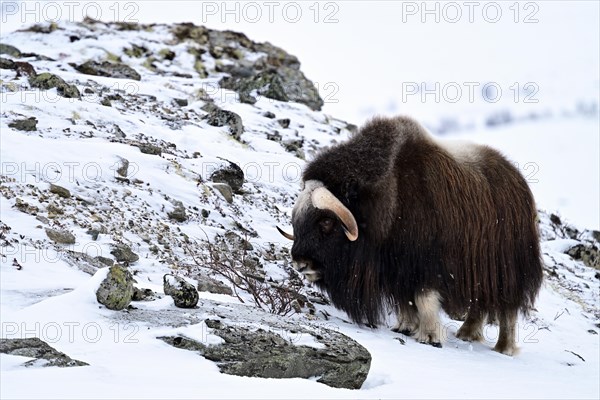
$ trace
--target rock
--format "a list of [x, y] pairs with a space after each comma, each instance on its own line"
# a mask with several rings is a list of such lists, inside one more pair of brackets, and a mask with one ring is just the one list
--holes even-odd
[[71, 194], [69, 190], [65, 188], [58, 185], [52, 184], [50, 184], [50, 188], [49, 191], [63, 198], [70, 198]]
[[132, 251], [130, 247], [124, 244], [115, 244], [112, 249], [110, 253], [114, 256], [117, 261], [120, 262], [133, 263], [139, 260], [139, 256]]
[[151, 301], [156, 299], [157, 297], [154, 292], [150, 289], [144, 289], [135, 287], [134, 286], [133, 291], [132, 301]]
[[41, 73], [41, 74], [29, 77], [29, 82], [31, 87], [38, 88], [42, 90], [49, 90], [53, 88], [57, 88], [57, 93], [62, 96], [68, 98], [80, 98], [80, 93], [76, 86], [67, 84], [63, 79], [56, 75], [49, 73]]
[[101, 234], [100, 230], [96, 229], [88, 229], [86, 232], [86, 234], [88, 234], [91, 236], [92, 240], [96, 241], [98, 239], [100, 232]]
[[286, 141], [283, 144], [287, 152], [293, 153], [299, 158], [304, 159], [305, 156], [303, 150], [304, 140], [302, 139], [294, 139]]
[[159, 147], [154, 145], [148, 144], [141, 144], [138, 146], [141, 152], [145, 154], [158, 155], [162, 155], [162, 149]]
[[76, 241], [76, 237], [69, 232], [65, 231], [61, 231], [49, 228], [45, 228], [46, 235], [52, 240], [57, 243], [62, 244], [74, 244]]
[[223, 78], [218, 84], [223, 88], [233, 90], [239, 94], [240, 102], [252, 104], [256, 103], [257, 99], [254, 95], [259, 95], [276, 100], [288, 102], [289, 99], [284, 88], [282, 80], [276, 72], [261, 72], [251, 77], [245, 78]]
[[99, 62], [90, 60], [80, 65], [73, 67], [81, 73], [89, 75], [109, 77], [113, 78], [141, 80], [140, 74], [135, 70], [127, 65], [121, 63], [105, 61]]
[[109, 267], [114, 265], [114, 260], [110, 258], [101, 256], [97, 256], [93, 258], [95, 259], [95, 260], [105, 265], [105, 266], [109, 266]]
[[199, 295], [195, 287], [182, 278], [169, 274], [165, 274], [163, 278], [163, 286], [165, 294], [171, 296], [174, 300], [175, 306], [181, 308], [194, 308], [197, 304], [199, 299]]
[[175, 206], [174, 210], [171, 211], [167, 213], [168, 217], [172, 220], [179, 222], [185, 222], [188, 218], [185, 208], [182, 202], [180, 201], [174, 201], [173, 203]]
[[27, 367], [35, 366], [50, 367], [67, 367], [84, 366], [89, 364], [85, 362], [73, 359], [63, 353], [58, 351], [37, 337], [32, 338], [18, 339], [0, 339], [0, 353], [26, 357], [35, 358], [35, 360], [26, 361], [23, 365]]
[[37, 125], [38, 121], [37, 118], [33, 117], [28, 118], [15, 120], [8, 124], [9, 127], [22, 131], [36, 131], [37, 129]]
[[229, 126], [229, 130], [234, 139], [239, 140], [244, 131], [242, 119], [239, 115], [231, 111], [223, 110], [215, 106], [215, 109], [211, 112], [205, 117], [207, 123], [212, 126], [220, 127], [225, 126]]
[[20, 50], [15, 47], [11, 45], [0, 43], [0, 54], [6, 54], [8, 55], [16, 58], [20, 58], [21, 54]]
[[165, 60], [171, 61], [175, 59], [176, 54], [175, 52], [169, 49], [166, 48], [159, 51], [158, 54], [159, 55]]
[[233, 90], [239, 94], [240, 101], [245, 103], [254, 104], [257, 100], [255, 94], [279, 101], [292, 101], [304, 104], [314, 110], [319, 111], [324, 103], [320, 97], [316, 88], [312, 82], [307, 79], [299, 69], [282, 66], [262, 71], [251, 77], [225, 77], [218, 84], [223, 88]]
[[127, 159], [120, 157], [117, 168], [115, 169], [116, 173], [122, 177], [126, 178], [129, 166], [129, 162]]
[[9, 59], [2, 57], [0, 57], [0, 69], [7, 69], [11, 70], [16, 69], [15, 62]]
[[228, 203], [232, 203], [233, 201], [233, 192], [231, 188], [228, 184], [222, 183], [215, 183], [211, 186], [215, 189], [223, 196]]
[[199, 292], [208, 292], [218, 294], [233, 295], [233, 292], [231, 288], [225, 284], [213, 278], [205, 276], [201, 276], [197, 277], [198, 283], [197, 288]]
[[123, 267], [117, 264], [116, 264], [109, 268], [109, 272], [107, 276], [101, 284], [96, 293], [97, 301], [112, 310], [123, 310], [129, 305], [132, 299], [134, 290], [133, 287], [133, 278], [130, 272]]
[[240, 191], [244, 182], [244, 174], [241, 168], [236, 164], [230, 161], [226, 160], [227, 164], [221, 166], [212, 172], [209, 179], [213, 182], [218, 183], [224, 183], [228, 184], [233, 191], [237, 193]]
[[179, 98], [175, 98], [174, 101], [178, 106], [183, 107], [188, 106], [188, 100], [186, 99]]
[[18, 210], [27, 214], [33, 215], [37, 215], [38, 212], [39, 214], [39, 209], [37, 206], [31, 205], [25, 201], [20, 198], [16, 198], [14, 207], [18, 209]]
[[283, 118], [285, 119], [281, 119], [277, 120], [277, 121], [282, 128], [288, 128], [290, 126], [290, 122], [291, 122], [289, 118]]
[[276, 115], [273, 113], [269, 111], [267, 111], [262, 114], [262, 115], [267, 118], [272, 119], [276, 118]]
[[594, 230], [591, 233], [591, 234], [595, 241], [600, 242], [600, 231]]
[[[222, 373], [240, 376], [268, 378], [308, 378], [319, 377], [317, 381], [336, 388], [359, 389], [365, 380], [370, 369], [371, 357], [368, 351], [357, 342], [340, 333], [323, 328], [317, 332], [294, 325], [287, 330], [281, 327], [274, 327], [274, 332], [241, 324], [229, 325], [217, 320], [208, 320], [204, 322], [212, 329], [212, 333], [223, 339], [223, 343], [216, 345], [207, 345], [182, 336], [158, 338], [173, 346], [197, 352], [207, 359], [215, 362]], [[315, 342], [315, 347], [293, 344], [293, 340], [302, 337]], [[287, 332], [286, 338], [282, 337], [281, 332]]]
[[600, 270], [600, 256], [599, 252], [598, 247], [590, 244], [582, 244], [584, 243], [573, 246], [565, 252], [576, 260], [581, 260], [586, 266]]

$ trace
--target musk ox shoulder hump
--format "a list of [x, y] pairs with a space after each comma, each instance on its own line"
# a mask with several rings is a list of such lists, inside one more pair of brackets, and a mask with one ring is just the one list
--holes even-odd
[[395, 159], [402, 145], [409, 141], [429, 141], [429, 135], [419, 123], [407, 117], [397, 117], [393, 118], [375, 117], [369, 121], [353, 136], [346, 142], [321, 152], [315, 159], [306, 166], [303, 176], [303, 181], [316, 180], [326, 183], [326, 187], [333, 188], [346, 182], [354, 182], [362, 186], [368, 186], [378, 180], [383, 179], [392, 172]]

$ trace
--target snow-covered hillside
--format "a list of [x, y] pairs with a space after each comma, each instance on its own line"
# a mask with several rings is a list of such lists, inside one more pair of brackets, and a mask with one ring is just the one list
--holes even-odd
[[[454, 337], [461, 322], [444, 317], [445, 345], [439, 350], [390, 331], [391, 324], [373, 329], [351, 323], [290, 269], [289, 243], [282, 240], [274, 225], [288, 226], [303, 166], [320, 149], [346, 140], [357, 127], [318, 111], [320, 99], [299, 69], [299, 60], [273, 45], [256, 43], [238, 33], [210, 31], [193, 25], [106, 24], [89, 20], [80, 24], [45, 24], [1, 37], [0, 206], [0, 308], [3, 339], [39, 337], [58, 350], [90, 365], [67, 368], [22, 365], [31, 358], [1, 354], [1, 398], [414, 398], [598, 398], [600, 394], [600, 311], [598, 241], [598, 220], [598, 118], [578, 114], [470, 132], [460, 137], [496, 146], [516, 162], [527, 177], [538, 201], [546, 272], [536, 311], [518, 324], [519, 355], [512, 358], [490, 351], [498, 334], [496, 326], [485, 327], [485, 343], [469, 344]], [[360, 391], [334, 388], [310, 379], [262, 379], [222, 374], [214, 363], [194, 353], [173, 348], [157, 337], [181, 335], [211, 346], [222, 341], [204, 321], [213, 317], [263, 327], [280, 320], [305, 329], [327, 329], [345, 334], [365, 347], [372, 356], [370, 371]], [[297, 287], [302, 298], [284, 318], [257, 309], [251, 296], [208, 268], [213, 249], [224, 255], [244, 255], [243, 266], [269, 285]], [[123, 311], [111, 311], [97, 303], [95, 292], [115, 259], [132, 271], [137, 287], [154, 291], [154, 297]], [[197, 309], [179, 309], [163, 291], [163, 274], [178, 275], [193, 283], [210, 275], [224, 290], [220, 293], [201, 292]], [[561, 210], [584, 185], [590, 198], [571, 215]], [[286, 330], [290, 343], [320, 348], [311, 335]]]

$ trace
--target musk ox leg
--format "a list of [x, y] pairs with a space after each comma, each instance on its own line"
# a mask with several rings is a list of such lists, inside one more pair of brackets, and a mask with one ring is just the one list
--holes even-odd
[[517, 310], [500, 313], [499, 322], [500, 327], [499, 334], [499, 338], [494, 350], [500, 353], [510, 356], [516, 355], [518, 351], [515, 340], [515, 336], [517, 316]]
[[417, 310], [414, 305], [408, 305], [405, 307], [399, 306], [397, 310], [397, 321], [396, 325], [392, 329], [392, 331], [403, 334], [407, 336], [412, 336], [417, 332], [419, 325], [419, 318]]
[[470, 310], [465, 321], [461, 327], [458, 331], [456, 335], [457, 338], [465, 341], [474, 342], [478, 342], [483, 341], [483, 337], [482, 328], [485, 314], [479, 311], [474, 310]]
[[419, 323], [419, 327], [416, 334], [416, 338], [420, 343], [429, 344], [435, 347], [442, 347], [441, 342], [441, 325], [439, 320], [440, 304], [440, 297], [438, 292], [434, 291], [429, 291], [422, 294], [418, 294], [416, 297], [416, 306], [418, 311]]

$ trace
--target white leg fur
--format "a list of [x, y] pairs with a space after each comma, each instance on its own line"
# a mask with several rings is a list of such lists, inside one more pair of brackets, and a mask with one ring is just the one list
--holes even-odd
[[418, 312], [419, 322], [419, 327], [416, 334], [416, 338], [419, 342], [424, 343], [431, 344], [437, 347], [441, 347], [441, 325], [439, 320], [440, 302], [440, 297], [438, 292], [434, 291], [429, 291], [416, 295], [416, 305]]

